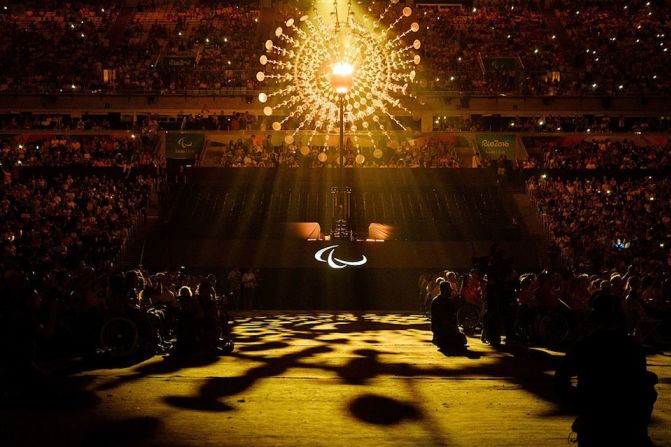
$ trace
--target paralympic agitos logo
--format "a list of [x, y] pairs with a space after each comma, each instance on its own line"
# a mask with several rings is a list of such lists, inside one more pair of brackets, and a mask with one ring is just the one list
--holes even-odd
[[183, 149], [187, 149], [193, 146], [193, 142], [190, 141], [186, 138], [188, 137], [181, 137], [178, 141], [178, 145]]
[[[362, 255], [362, 259], [357, 261], [348, 261], [338, 258], [334, 256], [335, 250], [339, 245], [332, 245], [319, 250], [315, 254], [315, 259], [320, 262], [327, 263], [331, 268], [336, 269], [342, 269], [349, 266], [360, 266], [366, 264], [367, 260], [366, 256]], [[327, 254], [325, 259], [325, 254]]]

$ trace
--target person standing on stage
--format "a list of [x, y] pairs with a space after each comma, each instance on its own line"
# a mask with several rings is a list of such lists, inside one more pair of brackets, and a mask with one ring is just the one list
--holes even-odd
[[503, 249], [497, 244], [493, 244], [490, 250], [490, 255], [486, 269], [487, 282], [485, 303], [486, 307], [483, 322], [482, 341], [493, 346], [499, 346], [501, 342], [501, 336], [504, 329], [506, 333], [506, 344], [513, 342], [515, 294], [514, 285], [516, 276], [511, 260], [505, 257]]
[[243, 274], [241, 279], [242, 285], [242, 309], [252, 309], [253, 307], [256, 290], [258, 286], [257, 276], [254, 271], [254, 270], [250, 268]]

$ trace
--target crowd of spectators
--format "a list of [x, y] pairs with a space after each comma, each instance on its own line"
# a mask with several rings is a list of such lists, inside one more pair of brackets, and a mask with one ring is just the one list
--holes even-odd
[[[269, 130], [268, 118], [245, 112], [213, 113], [205, 108], [201, 113], [166, 116], [148, 112], [141, 112], [134, 115], [112, 117], [106, 114], [73, 116], [69, 114], [48, 114], [14, 113], [0, 114], [0, 130], [107, 130], [131, 130], [140, 131], [144, 129], [154, 132], [160, 130], [197, 130], [216, 131], [239, 130]], [[480, 115], [434, 116], [433, 131], [444, 132], [488, 131], [495, 132], [534, 132], [538, 133], [575, 132], [598, 134], [664, 132], [671, 131], [671, 118], [664, 116], [643, 117], [639, 116], [579, 115], [568, 116], [554, 115], [521, 116], [508, 117], [495, 115], [487, 116]]]
[[0, 58], [3, 62], [0, 68], [0, 91], [33, 91], [59, 93], [64, 92], [85, 92], [100, 91], [103, 87], [103, 55], [109, 48], [108, 32], [119, 12], [115, 2], [88, 2], [81, 0], [73, 0], [65, 2], [50, 1], [44, 2], [13, 2], [5, 5], [0, 10], [0, 31], [4, 37], [0, 43]]
[[2, 210], [1, 235], [3, 272], [10, 267], [45, 274], [55, 268], [75, 267], [81, 264], [99, 267], [115, 261], [132, 228], [145, 211], [150, 192], [154, 185], [152, 180], [139, 176], [126, 182], [91, 175], [83, 178], [74, 178], [70, 176], [60, 176], [53, 178], [30, 178], [23, 180], [15, 180], [5, 184], [0, 192], [0, 206]]
[[126, 136], [103, 135], [37, 136], [30, 136], [22, 135], [12, 139], [0, 140], [0, 162], [5, 170], [18, 166], [43, 166], [59, 167], [72, 165], [98, 167], [160, 167], [165, 164], [163, 157], [158, 154], [155, 140], [146, 136], [140, 137], [134, 134]]
[[3, 323], [0, 335], [0, 348], [7, 354], [8, 362], [3, 368], [16, 375], [18, 384], [25, 378], [29, 382], [39, 379], [40, 371], [36, 364], [56, 358], [81, 357], [85, 359], [129, 357], [133, 358], [167, 352], [179, 358], [230, 353], [233, 347], [228, 321], [228, 300], [215, 292], [216, 276], [187, 274], [181, 268], [152, 274], [141, 268], [130, 270], [93, 266], [83, 262], [71, 267], [57, 266], [45, 271], [29, 271], [8, 265], [0, 279], [0, 288], [3, 298], [0, 308], [0, 319]]
[[465, 91], [484, 93], [508, 92], [551, 95], [560, 94], [560, 73], [567, 68], [557, 36], [548, 32], [548, 27], [542, 12], [536, 5], [513, 5], [500, 4], [468, 8], [462, 5], [426, 6], [418, 9], [422, 29], [420, 34], [423, 46], [421, 51], [427, 64], [421, 68], [424, 86], [430, 89]]
[[[264, 139], [252, 136], [248, 139], [231, 140], [218, 146], [211, 146], [210, 150], [213, 155], [209, 155], [206, 164], [224, 167], [298, 167], [331, 168], [338, 167], [340, 154], [338, 148], [333, 146], [306, 146], [295, 143], [274, 145], [270, 136]], [[453, 143], [432, 139], [420, 143], [392, 141], [375, 147], [370, 146], [360, 147], [349, 138], [346, 139], [343, 159], [345, 167], [369, 168], [373, 167], [384, 168], [398, 168], [402, 167], [417, 168], [457, 168], [461, 166], [460, 159]]]
[[194, 114], [171, 116], [163, 116], [148, 112], [136, 113], [134, 117], [129, 116], [112, 118], [107, 115], [91, 115], [73, 116], [69, 114], [24, 114], [16, 113], [0, 114], [0, 130], [74, 130], [78, 131], [99, 130], [133, 130], [140, 131], [145, 130], [153, 132], [160, 130], [257, 130], [266, 125], [261, 118], [248, 112], [216, 113], [205, 112]]
[[124, 39], [114, 49], [111, 56], [111, 64], [116, 70], [110, 88], [125, 91], [149, 91], [171, 94], [187, 91], [206, 90], [216, 91], [228, 87], [240, 87], [255, 88], [255, 71], [260, 45], [257, 41], [256, 29], [259, 17], [259, 8], [251, 3], [226, 2], [198, 2], [189, 5], [177, 6], [144, 7], [135, 12], [132, 23], [127, 28]]
[[609, 139], [597, 140], [585, 140], [569, 145], [563, 145], [559, 143], [548, 143], [543, 146], [543, 167], [550, 169], [665, 169], [671, 167], [671, 146], [667, 144], [640, 146], [626, 139], [618, 141]]
[[160, 128], [167, 130], [233, 130], [259, 130], [261, 119], [256, 115], [249, 114], [248, 112], [234, 112], [230, 114], [221, 113], [217, 114], [203, 114], [178, 116], [176, 120], [171, 122], [164, 121], [160, 122]]
[[543, 11], [537, 2], [500, 2], [470, 7], [463, 5], [423, 5], [418, 8], [423, 62], [420, 66], [420, 84], [423, 88], [491, 94], [506, 93], [533, 95], [595, 95], [659, 94], [668, 90], [669, 84], [665, 72], [669, 56], [668, 49], [670, 8], [662, 2], [594, 2], [587, 5], [583, 1], [551, 6], [551, 10]]
[[542, 177], [528, 181], [528, 189], [547, 229], [550, 242], [555, 246], [564, 262], [583, 272], [599, 272], [606, 268], [620, 271], [631, 265], [644, 276], [657, 275], [668, 270], [671, 265], [671, 188], [671, 182], [668, 178], [658, 179], [647, 177], [637, 179], [617, 180], [613, 178], [593, 179], [565, 179]]
[[[515, 312], [512, 317], [517, 327], [517, 336], [546, 324], [545, 331], [561, 330], [564, 338], [573, 330], [576, 337], [586, 332], [587, 316], [594, 307], [594, 295], [605, 293], [618, 299], [626, 316], [627, 330], [641, 342], [659, 342], [664, 335], [668, 336], [671, 319], [671, 278], [668, 273], [671, 266], [671, 184], [668, 178], [655, 179], [651, 176], [621, 180], [605, 177], [601, 179], [566, 179], [542, 177], [529, 179], [527, 185], [533, 203], [538, 209], [550, 243], [547, 268], [538, 274], [528, 273], [520, 276], [516, 286]], [[486, 300], [485, 293], [486, 283], [476, 274], [468, 274], [460, 291], [466, 303], [481, 307]]]
[[469, 130], [506, 132], [567, 133], [574, 132], [598, 134], [626, 133], [668, 132], [671, 128], [671, 120], [664, 116], [654, 117], [626, 117], [622, 116], [616, 117], [605, 115], [574, 115], [570, 116], [552, 115], [543, 115], [539, 116], [518, 116], [512, 117], [490, 116], [474, 116], [469, 119], [455, 120], [450, 117], [437, 117], [433, 130]]
[[[0, 70], [0, 91], [64, 93], [89, 93], [135, 91], [167, 94], [196, 90], [218, 90], [228, 87], [255, 88], [254, 72], [260, 46], [255, 29], [259, 18], [258, 6], [248, 3], [206, 1], [180, 5], [139, 6], [130, 12], [122, 12], [115, 2], [90, 2], [80, 0], [63, 3], [51, 2], [10, 3], [0, 10], [0, 29], [7, 38], [0, 45], [0, 55], [4, 62]], [[123, 32], [112, 30], [118, 18], [124, 25]]]
[[[139, 167], [164, 168], [165, 160], [158, 147], [158, 121], [151, 119], [140, 123], [141, 133], [124, 135], [22, 135], [0, 138], [0, 163], [5, 171], [10, 171], [16, 167], [77, 166], [134, 168]], [[528, 141], [529, 158], [519, 166], [528, 169], [642, 169], [657, 170], [671, 167], [670, 146], [665, 142], [642, 144], [626, 139], [585, 138], [581, 140], [563, 139], [548, 140], [538, 136], [539, 141]], [[346, 167], [372, 167], [449, 168], [498, 166], [498, 161], [473, 153], [473, 159], [465, 152], [458, 152], [454, 141], [433, 137], [411, 141], [381, 141], [376, 146], [360, 145], [358, 139], [346, 138], [344, 157]], [[253, 135], [247, 138], [232, 139], [225, 143], [212, 142], [201, 164], [205, 166], [234, 167], [339, 167], [339, 149], [335, 146], [304, 145], [299, 142], [286, 143], [269, 134], [265, 138]], [[203, 122], [186, 121], [186, 116], [181, 122], [177, 120], [165, 127], [175, 130], [196, 130]], [[207, 123], [212, 124], [217, 120], [208, 119]]]
[[601, 2], [585, 5], [584, 2], [572, 1], [555, 10], [555, 12], [572, 45], [563, 49], [569, 53], [573, 64], [568, 74], [573, 90], [577, 92], [615, 95], [620, 94], [656, 94], [667, 92], [670, 86], [667, 71], [671, 55], [668, 50], [671, 29], [668, 24], [671, 19], [671, 8], [664, 2]]
[[107, 116], [88, 116], [74, 117], [68, 114], [61, 115], [49, 114], [39, 115], [27, 114], [4, 114], [0, 116], [0, 129], [7, 130], [28, 130], [32, 129], [39, 130], [93, 130], [110, 129], [113, 127]]
[[469, 131], [518, 132], [552, 133], [561, 132], [578, 132], [603, 134], [629, 132], [639, 133], [650, 132], [666, 132], [671, 130], [671, 120], [664, 116], [654, 117], [614, 117], [606, 115], [578, 115], [564, 116], [558, 115], [518, 116], [512, 117], [495, 115], [485, 116], [481, 115], [451, 116], [439, 116], [434, 116], [433, 130], [450, 132]]
[[[261, 12], [256, 2], [206, 1], [150, 4], [120, 10], [117, 2], [94, 2], [75, 0], [62, 4], [55, 2], [10, 2], [0, 12], [0, 29], [7, 38], [0, 45], [0, 55], [5, 63], [0, 68], [0, 91], [81, 92], [85, 93], [134, 91], [167, 94], [207, 91], [217, 93], [228, 87], [254, 89], [258, 87], [255, 77], [264, 38], [258, 28]], [[417, 5], [414, 18], [421, 26], [417, 35], [423, 44], [419, 52], [424, 62], [417, 67], [420, 88], [493, 94], [506, 93], [533, 95], [582, 95], [659, 94], [669, 90], [667, 75], [670, 8], [663, 2], [568, 2], [544, 11], [538, 1], [462, 5]], [[307, 7], [290, 2], [281, 2], [274, 5], [278, 19], [299, 18], [297, 7]], [[389, 4], [384, 0], [369, 3], [369, 14], [379, 16]], [[392, 6], [382, 21], [391, 23], [400, 16], [402, 4]]]

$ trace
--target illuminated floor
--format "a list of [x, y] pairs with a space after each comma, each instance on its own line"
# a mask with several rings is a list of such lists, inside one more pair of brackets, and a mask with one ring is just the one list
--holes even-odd
[[[539, 350], [494, 351], [472, 339], [471, 346], [480, 358], [445, 357], [431, 345], [427, 322], [423, 317], [398, 314], [310, 314], [300, 313], [240, 318], [236, 327], [237, 345], [234, 355], [187, 366], [163, 361], [160, 357], [126, 368], [85, 371], [70, 377], [39, 405], [3, 405], [1, 410], [0, 445], [56, 445], [315, 446], [382, 446], [389, 445], [442, 446], [566, 446], [572, 417], [552, 403], [551, 374], [560, 354]], [[666, 353], [649, 357], [648, 364], [661, 377], [651, 434], [658, 446], [671, 445], [671, 356]]]

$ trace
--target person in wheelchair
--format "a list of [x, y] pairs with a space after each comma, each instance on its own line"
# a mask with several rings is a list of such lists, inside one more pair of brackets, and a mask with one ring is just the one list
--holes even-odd
[[556, 279], [553, 274], [545, 270], [537, 276], [537, 285], [535, 292], [534, 301], [536, 302], [537, 312], [540, 314], [544, 315], [559, 307], [560, 294], [557, 286], [556, 288]]
[[456, 316], [457, 306], [455, 301], [452, 296], [451, 286], [449, 282], [445, 281], [440, 283], [439, 287], [440, 293], [432, 300], [431, 309], [431, 326], [433, 334], [433, 342], [440, 350], [446, 354], [460, 354], [467, 351], [467, 341], [465, 336], [459, 329]]
[[482, 327], [481, 321], [484, 308], [485, 294], [485, 284], [478, 270], [473, 268], [465, 277], [461, 290], [461, 293], [458, 299], [457, 322], [466, 334], [471, 334], [475, 332], [478, 327]]
[[657, 321], [649, 317], [646, 304], [643, 300], [641, 294], [641, 281], [637, 276], [632, 276], [628, 278], [626, 286], [626, 297], [623, 302], [623, 306], [626, 316], [628, 333], [634, 337], [637, 342], [645, 344], [647, 336], [653, 331]]
[[538, 305], [536, 301], [537, 278], [535, 274], [531, 273], [526, 273], [520, 276], [516, 296], [518, 308], [516, 322], [515, 321], [517, 336], [524, 342], [530, 342], [533, 337], [533, 327], [535, 319], [537, 315], [537, 309]]
[[173, 353], [179, 356], [188, 356], [199, 350], [198, 341], [199, 330], [198, 326], [202, 313], [202, 309], [197, 300], [193, 298], [191, 289], [187, 286], [182, 286], [178, 292], [178, 300], [180, 305], [180, 309], [176, 331], [176, 344], [175, 342]]
[[106, 300], [106, 322], [102, 325], [100, 337], [101, 349], [112, 356], [123, 357], [134, 355], [140, 352], [154, 354], [160, 341], [156, 320], [158, 316], [151, 312], [150, 300], [142, 301], [140, 292], [144, 286], [140, 286], [140, 280], [135, 272], [129, 272], [125, 277], [120, 274], [112, 275], [109, 279], [109, 293]]
[[201, 316], [201, 321], [199, 327], [199, 338], [201, 350], [208, 352], [213, 352], [218, 350], [220, 337], [220, 324], [219, 311], [216, 300], [216, 295], [213, 285], [206, 281], [202, 281], [199, 285], [196, 292], [196, 298], [202, 311]]
[[157, 351], [164, 352], [168, 350], [172, 336], [172, 330], [177, 320], [177, 309], [169, 304], [161, 301], [160, 291], [155, 286], [148, 286], [142, 291], [141, 298], [141, 308], [145, 310], [150, 325], [155, 335]]
[[215, 291], [212, 285], [207, 281], [203, 281], [198, 286], [194, 297], [190, 288], [186, 286], [179, 289], [179, 296], [180, 310], [176, 333], [176, 341], [173, 353], [179, 356], [190, 356], [198, 354], [210, 355], [215, 354], [227, 354], [232, 351], [233, 346], [227, 324], [223, 325]]
[[478, 270], [473, 269], [466, 275], [462, 289], [461, 294], [465, 303], [473, 305], [479, 308], [483, 307], [484, 301], [485, 285]]

